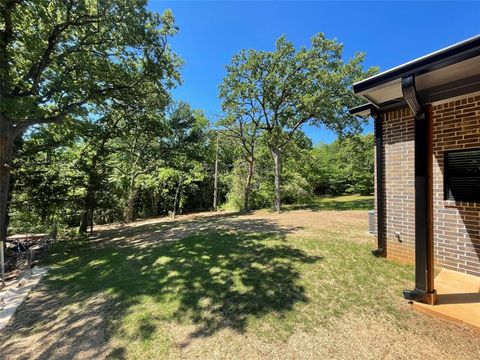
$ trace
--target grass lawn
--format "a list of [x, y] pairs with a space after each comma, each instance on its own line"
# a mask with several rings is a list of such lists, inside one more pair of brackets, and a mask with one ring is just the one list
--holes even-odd
[[[473, 358], [480, 353], [478, 338], [467, 328], [462, 328], [412, 312], [401, 296], [402, 289], [412, 287], [413, 267], [394, 263], [371, 256], [372, 238], [366, 234], [366, 211], [313, 211], [309, 209], [276, 214], [262, 211], [247, 215], [227, 214], [186, 217], [177, 220], [159, 219], [123, 227], [100, 228], [93, 239], [60, 242], [53, 250], [48, 260], [52, 271], [20, 309], [11, 325], [0, 335], [6, 340], [0, 350], [6, 358], [113, 358], [117, 359], [212, 358], [397, 358]], [[352, 198], [337, 202], [359, 204], [370, 200]], [[332, 198], [315, 202], [314, 206], [337, 201]]]
[[288, 210], [302, 209], [321, 210], [370, 210], [374, 209], [374, 196], [350, 195], [345, 195], [341, 196], [321, 196], [315, 197], [311, 203], [305, 204], [286, 205], [285, 208]]

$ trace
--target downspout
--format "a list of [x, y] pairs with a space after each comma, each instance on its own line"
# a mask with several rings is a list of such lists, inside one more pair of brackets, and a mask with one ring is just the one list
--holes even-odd
[[424, 111], [424, 107], [419, 100], [415, 85], [415, 77], [413, 75], [402, 78], [402, 90], [405, 101], [414, 115], [414, 126], [415, 130], [414, 149], [415, 177], [415, 290], [403, 290], [404, 298], [408, 300], [417, 301], [423, 300], [427, 297], [428, 289], [433, 288], [433, 283], [427, 285], [427, 275], [430, 280], [432, 270], [429, 265], [432, 263], [433, 254], [429, 254], [429, 250], [431, 239], [431, 232], [429, 228], [431, 225], [431, 198], [429, 189], [431, 177], [431, 153], [429, 135], [430, 121], [429, 114]]
[[385, 254], [384, 224], [384, 203], [383, 162], [383, 142], [382, 138], [383, 134], [381, 115], [376, 110], [372, 110], [372, 117], [374, 118], [375, 130], [376, 165], [376, 180], [377, 224], [377, 249], [371, 251], [373, 255], [378, 257]]

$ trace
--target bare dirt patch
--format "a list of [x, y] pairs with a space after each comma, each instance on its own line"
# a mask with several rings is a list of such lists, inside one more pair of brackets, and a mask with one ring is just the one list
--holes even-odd
[[54, 293], [42, 283], [32, 293], [24, 304], [17, 310], [13, 322], [1, 333], [2, 343], [0, 355], [0, 359], [100, 359], [106, 357], [108, 348], [107, 321], [104, 309], [107, 298], [104, 294], [100, 294], [73, 305], [65, 306], [68, 302], [63, 293]]
[[164, 217], [136, 221], [128, 224], [116, 224], [96, 226], [92, 242], [97, 246], [103, 247], [108, 246], [138, 246], [142, 247], [161, 242], [173, 241], [190, 236], [214, 231], [221, 232], [237, 232], [235, 231], [296, 235], [304, 237], [317, 237], [333, 233], [351, 235], [351, 241], [368, 242], [372, 239], [366, 232], [360, 234], [357, 228], [365, 226], [368, 214], [364, 211], [321, 211], [301, 210], [286, 212], [280, 214], [263, 210], [245, 214], [230, 212], [189, 214], [177, 216], [175, 219]]

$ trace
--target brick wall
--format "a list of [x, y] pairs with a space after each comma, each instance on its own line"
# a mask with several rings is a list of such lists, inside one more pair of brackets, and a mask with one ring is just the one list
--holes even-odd
[[414, 215], [414, 127], [413, 116], [408, 108], [404, 108], [384, 114], [382, 119], [383, 123], [384, 178], [385, 204], [385, 228], [387, 257], [402, 261], [412, 262], [414, 258], [414, 234], [415, 230]]
[[434, 242], [435, 260], [441, 266], [454, 270], [480, 276], [480, 203], [447, 201], [444, 200], [444, 152], [451, 150], [480, 148], [480, 96], [474, 96], [433, 106], [433, 152], [434, 158], [433, 162]]
[[[445, 201], [443, 191], [443, 166], [444, 152], [450, 150], [480, 148], [480, 96], [437, 104], [432, 107], [433, 145], [434, 228], [435, 260], [437, 265], [458, 271], [480, 276], [480, 203]], [[387, 243], [387, 257], [406, 262], [414, 263], [414, 234], [415, 228], [414, 207], [414, 120], [409, 108], [404, 108], [383, 115], [384, 170], [385, 204], [385, 228]]]

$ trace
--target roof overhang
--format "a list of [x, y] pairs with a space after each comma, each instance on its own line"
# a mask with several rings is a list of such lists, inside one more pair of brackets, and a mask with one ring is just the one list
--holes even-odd
[[414, 76], [417, 93], [424, 104], [466, 94], [480, 90], [480, 35], [469, 39], [406, 63], [356, 83], [353, 86], [354, 92], [367, 100], [378, 108], [404, 103], [402, 88], [402, 78]]
[[349, 113], [352, 115], [365, 117], [371, 115], [373, 110], [374, 110], [374, 106], [372, 104], [368, 103], [349, 109]]

